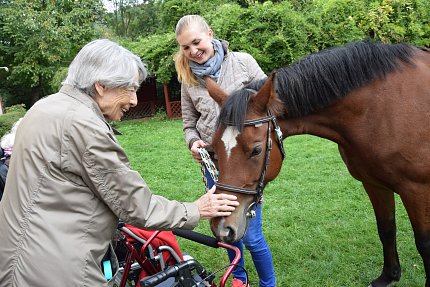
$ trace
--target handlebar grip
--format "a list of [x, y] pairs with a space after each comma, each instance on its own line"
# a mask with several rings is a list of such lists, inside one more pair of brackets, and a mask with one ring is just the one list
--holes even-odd
[[213, 248], [218, 248], [218, 242], [219, 242], [216, 238], [208, 236], [204, 234], [199, 233], [189, 230], [178, 229], [174, 229], [173, 232], [175, 235], [194, 241]]
[[156, 274], [150, 276], [141, 280], [140, 282], [140, 286], [143, 287], [150, 287], [155, 286], [164, 281], [168, 278], [174, 276], [178, 271], [178, 270], [177, 266], [170, 266], [165, 270]]
[[188, 268], [188, 269], [192, 270], [199, 264], [193, 259], [192, 259], [180, 263], [176, 265], [170, 266], [163, 271], [147, 277], [145, 278], [140, 281], [140, 287], [152, 287], [157, 285], [169, 278], [172, 277], [176, 277], [182, 269]]

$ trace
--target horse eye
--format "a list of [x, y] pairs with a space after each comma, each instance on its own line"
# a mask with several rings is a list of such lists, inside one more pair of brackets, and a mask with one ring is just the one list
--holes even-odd
[[252, 157], [259, 155], [261, 153], [262, 149], [260, 146], [256, 146], [258, 147], [255, 147], [252, 149], [251, 156]]

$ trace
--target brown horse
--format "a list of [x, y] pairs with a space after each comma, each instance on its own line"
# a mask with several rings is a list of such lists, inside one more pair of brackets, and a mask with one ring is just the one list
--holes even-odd
[[[407, 211], [414, 231], [416, 246], [423, 260], [427, 278], [425, 286], [430, 286], [430, 133], [430, 50], [403, 44], [389, 45], [365, 42], [358, 42], [312, 54], [293, 64], [273, 72], [265, 82], [246, 87], [227, 96], [210, 78], [206, 82], [210, 94], [222, 107], [219, 118], [219, 126], [214, 136], [212, 145], [218, 158], [219, 176], [216, 192], [235, 193], [241, 204], [230, 217], [212, 219], [211, 228], [215, 236], [227, 242], [238, 241], [244, 234], [252, 209], [261, 197], [265, 184], [277, 176], [281, 168], [283, 156], [282, 140], [288, 136], [306, 134], [322, 137], [337, 143], [342, 158], [352, 176], [362, 183], [373, 205], [380, 239], [383, 247], [384, 264], [381, 275], [372, 282], [371, 287], [387, 286], [400, 279], [401, 270], [397, 252], [394, 192], [399, 195]], [[278, 124], [283, 135], [276, 131]]]

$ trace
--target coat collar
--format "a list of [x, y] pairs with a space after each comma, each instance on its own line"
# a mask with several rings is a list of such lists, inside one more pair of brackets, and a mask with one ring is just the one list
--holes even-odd
[[64, 84], [61, 88], [59, 92], [60, 93], [64, 94], [71, 97], [80, 102], [84, 105], [86, 106], [94, 112], [100, 119], [104, 121], [111, 131], [114, 132], [114, 131], [103, 115], [97, 103], [92, 97], [85, 93], [83, 91], [68, 84]]

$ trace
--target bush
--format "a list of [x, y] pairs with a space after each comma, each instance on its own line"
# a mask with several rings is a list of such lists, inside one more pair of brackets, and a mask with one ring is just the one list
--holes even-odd
[[18, 104], [20, 105], [16, 105], [9, 107], [5, 108], [5, 114], [1, 115], [0, 118], [0, 138], [5, 134], [10, 131], [14, 123], [24, 116], [26, 112], [25, 108], [23, 104]]
[[167, 114], [164, 108], [160, 108], [158, 109], [157, 109], [156, 113], [152, 116], [151, 120], [160, 121], [166, 121], [170, 119], [167, 116]]
[[161, 32], [134, 41], [124, 40], [122, 44], [138, 55], [147, 63], [149, 70], [159, 83], [166, 83], [176, 76], [173, 57], [178, 48], [175, 38], [174, 26], [181, 15], [192, 13], [202, 14], [214, 31], [216, 38], [226, 40], [230, 43], [229, 50], [248, 52], [256, 59], [263, 71], [269, 73], [275, 69], [289, 64], [307, 55], [329, 47], [342, 46], [353, 41], [370, 39], [387, 43], [407, 42], [416, 45], [430, 47], [430, 11], [427, 0], [301, 0], [279, 1], [241, 1], [248, 5], [240, 5], [239, 2], [218, 0], [209, 5], [216, 5], [217, 9], [212, 9], [201, 1], [186, 1], [172, 0], [163, 2], [163, 14], [161, 18], [166, 19], [166, 24]]
[[349, 0], [315, 0], [309, 8], [310, 10], [306, 15], [307, 21], [318, 27], [313, 34], [309, 37], [309, 41], [312, 42], [316, 52], [322, 49], [338, 46], [342, 46], [349, 42], [365, 39], [367, 38], [366, 32], [361, 30], [358, 26], [367, 11], [367, 7], [363, 1]]
[[158, 34], [139, 39], [137, 42], [122, 41], [121, 44], [140, 57], [147, 65], [151, 75], [156, 76], [156, 80], [160, 83], [165, 83], [169, 82], [171, 78], [175, 76], [175, 69], [173, 57], [178, 49], [174, 31], [160, 35]]
[[373, 39], [387, 43], [392, 43], [407, 42], [421, 46], [430, 46], [430, 11], [428, 8], [428, 0], [416, 0], [412, 1], [408, 0], [383, 0], [381, 1], [374, 1], [369, 4], [367, 15], [366, 13], [358, 27], [364, 31]]
[[256, 3], [250, 6], [246, 9], [236, 4], [225, 4], [218, 8], [216, 12], [212, 12], [205, 16], [212, 28], [215, 30], [215, 37], [229, 41], [231, 51], [242, 51], [247, 52], [255, 58], [264, 72], [269, 73], [274, 69], [288, 64], [309, 53], [315, 51], [308, 43], [308, 35], [316, 28], [312, 25], [307, 23], [302, 14], [294, 10], [289, 2], [283, 2], [276, 4], [268, 1], [262, 4]]

